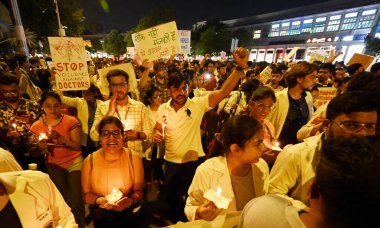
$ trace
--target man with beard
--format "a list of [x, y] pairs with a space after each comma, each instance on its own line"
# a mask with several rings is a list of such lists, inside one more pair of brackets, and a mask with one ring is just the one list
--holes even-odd
[[313, 78], [316, 77], [316, 71], [315, 66], [309, 63], [300, 63], [292, 66], [284, 75], [289, 87], [281, 91], [276, 93], [276, 101], [274, 108], [267, 119], [273, 124], [276, 132], [275, 139], [279, 141], [280, 145], [285, 146], [289, 144], [294, 144], [298, 143], [297, 136], [297, 132], [311, 117], [313, 113], [313, 107], [312, 96], [308, 91], [311, 87], [313, 83]]
[[335, 70], [333, 65], [330, 63], [324, 63], [319, 67], [318, 74], [318, 81], [317, 86], [322, 87], [332, 87], [331, 79], [332, 79], [334, 71]]
[[170, 97], [168, 91], [168, 68], [165, 64], [164, 62], [155, 62], [153, 66], [154, 73], [155, 75], [150, 79], [148, 75], [149, 75], [149, 70], [145, 70], [142, 75], [142, 77], [140, 81], [140, 85], [142, 93], [142, 97], [144, 97], [145, 92], [151, 88], [156, 87], [160, 89], [161, 91], [162, 102], [166, 102], [168, 101]]
[[0, 146], [11, 152], [24, 169], [27, 169], [29, 162], [38, 161], [39, 165], [43, 165], [43, 159], [40, 158], [36, 160], [29, 157], [28, 150], [28, 138], [30, 125], [40, 118], [42, 115], [42, 111], [39, 105], [35, 102], [22, 98], [19, 86], [19, 81], [15, 75], [8, 73], [1, 73], [0, 78], [0, 92], [2, 99], [0, 102]]
[[283, 90], [284, 89], [280, 84], [283, 78], [283, 74], [281, 68], [277, 67], [276, 67], [272, 70], [271, 74], [272, 78], [268, 84], [265, 85], [275, 90], [274, 91], [274, 92], [278, 92]]
[[168, 204], [169, 214], [174, 222], [179, 220], [186, 221], [184, 210], [186, 195], [197, 167], [203, 160], [205, 154], [202, 148], [200, 126], [204, 114], [215, 106], [230, 93], [237, 83], [241, 76], [245, 76], [243, 71], [247, 64], [249, 54], [247, 50], [243, 48], [238, 48], [233, 53], [236, 64], [238, 65], [226, 81], [221, 89], [213, 91], [205, 96], [188, 99], [188, 93], [189, 81], [188, 77], [179, 73], [169, 79], [168, 84], [171, 98], [168, 102], [161, 105], [157, 112], [157, 121], [153, 138], [155, 142], [165, 140], [166, 149], [164, 158], [165, 160], [165, 186], [166, 200]]
[[147, 118], [146, 109], [143, 103], [132, 99], [128, 95], [129, 83], [129, 76], [125, 71], [118, 69], [108, 71], [106, 76], [111, 94], [111, 99], [98, 105], [95, 115], [93, 124], [90, 131], [90, 136], [92, 140], [99, 141], [98, 125], [104, 116], [114, 116], [120, 119], [124, 126], [125, 146], [134, 150], [142, 155], [142, 140], [147, 138], [147, 137], [151, 132], [149, 122], [149, 118]]
[[308, 198], [309, 188], [315, 175], [315, 168], [319, 160], [319, 153], [317, 152], [326, 139], [341, 137], [348, 138], [355, 136], [375, 136], [377, 129], [377, 121], [378, 123], [376, 101], [371, 93], [358, 91], [356, 92], [347, 92], [336, 97], [328, 104], [326, 115], [327, 119], [324, 123], [324, 133], [305, 139], [304, 142], [293, 146], [279, 154], [270, 174], [269, 194], [277, 194], [291, 201], [294, 206], [303, 209], [305, 205], [309, 205]]

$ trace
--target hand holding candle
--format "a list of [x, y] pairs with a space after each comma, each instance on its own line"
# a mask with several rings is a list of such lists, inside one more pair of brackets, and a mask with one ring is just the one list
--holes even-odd
[[162, 137], [165, 138], [165, 127], [166, 127], [164, 122], [163, 124], [162, 122]]
[[275, 145], [271, 146], [271, 149], [275, 151], [279, 151], [279, 152], [283, 150], [279, 147], [279, 142], [277, 141], [276, 140]]
[[211, 189], [207, 190], [204, 194], [203, 197], [210, 201], [212, 201], [218, 208], [227, 209], [232, 199], [227, 198], [222, 195], [222, 189], [219, 187], [217, 187], [217, 191], [215, 191]]
[[120, 199], [122, 198], [123, 194], [121, 191], [115, 188], [114, 188], [111, 193], [106, 195], [105, 197], [109, 203], [113, 204], [114, 203]]

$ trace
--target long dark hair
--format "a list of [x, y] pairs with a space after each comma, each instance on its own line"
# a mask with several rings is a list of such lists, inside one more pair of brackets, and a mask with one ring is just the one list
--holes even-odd
[[227, 120], [224, 124], [220, 135], [216, 136], [216, 140], [210, 152], [207, 156], [207, 158], [210, 158], [219, 156], [223, 156], [229, 152], [230, 145], [237, 144], [239, 147], [244, 148], [246, 142], [252, 138], [258, 131], [262, 129], [262, 125], [255, 119], [249, 116], [243, 115], [235, 115]]
[[153, 97], [154, 93], [154, 92], [159, 91], [161, 93], [162, 91], [157, 87], [153, 86], [149, 88], [150, 89], [146, 91], [146, 95], [144, 96], [143, 101], [144, 105], [147, 106], [151, 104], [151, 98]]

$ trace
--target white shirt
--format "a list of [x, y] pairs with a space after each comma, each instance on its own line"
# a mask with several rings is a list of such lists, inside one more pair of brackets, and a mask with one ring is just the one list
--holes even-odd
[[187, 100], [184, 106], [177, 111], [174, 110], [170, 105], [172, 99], [160, 106], [158, 110], [158, 116], [157, 123], [162, 124], [163, 120], [163, 116], [166, 116], [165, 141], [166, 149], [164, 159], [170, 162], [182, 164], [191, 161], [195, 161], [200, 157], [205, 156], [201, 142], [201, 135], [200, 126], [204, 113], [212, 109], [209, 105], [209, 95], [202, 97], [195, 97]]

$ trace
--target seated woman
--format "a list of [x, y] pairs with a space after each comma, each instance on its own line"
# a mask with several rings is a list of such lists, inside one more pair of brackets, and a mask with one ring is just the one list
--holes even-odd
[[[91, 205], [96, 205], [92, 207], [94, 218], [94, 227], [104, 227], [112, 225], [114, 227], [121, 227], [128, 224], [128, 227], [137, 227], [138, 223], [140, 204], [142, 197], [142, 193], [144, 178], [144, 172], [141, 158], [138, 153], [126, 148], [122, 148], [124, 134], [122, 122], [118, 118], [111, 116], [106, 116], [99, 124], [100, 141], [102, 148], [90, 155], [85, 159], [82, 171], [82, 186], [83, 198], [85, 202]], [[108, 202], [106, 195], [118, 190], [123, 194], [114, 202]]]
[[77, 223], [80, 228], [85, 227], [85, 223], [84, 218], [85, 214], [84, 205], [81, 196], [81, 172], [83, 161], [80, 144], [81, 126], [77, 119], [71, 116], [65, 115], [61, 113], [61, 100], [59, 95], [53, 91], [46, 90], [42, 93], [40, 103], [44, 114], [42, 118], [32, 124], [30, 130], [34, 135], [42, 137], [38, 142], [38, 146], [43, 153], [46, 154], [48, 174], [63, 196], [68, 204], [72, 209]]
[[[197, 219], [213, 220], [218, 214], [230, 212], [234, 212], [242, 210], [246, 203], [252, 199], [267, 193], [269, 172], [266, 162], [260, 158], [265, 148], [263, 144], [263, 132], [261, 124], [256, 120], [248, 116], [238, 115], [227, 120], [223, 127], [222, 131], [209, 156], [210, 158], [198, 167], [188, 192], [189, 196], [186, 202], [185, 213], [189, 221]], [[232, 199], [227, 210], [217, 208], [214, 203], [205, 199], [203, 195], [207, 190], [211, 189], [216, 190], [218, 187], [222, 189], [222, 196]]]
[[274, 163], [277, 157], [279, 151], [273, 150], [270, 149], [273, 146], [275, 146], [276, 141], [274, 137], [275, 137], [275, 130], [271, 122], [266, 119], [269, 114], [273, 108], [276, 101], [275, 93], [272, 89], [266, 86], [259, 86], [253, 93], [249, 103], [250, 112], [250, 116], [254, 118], [260, 122], [262, 126], [264, 133], [264, 145], [271, 150], [267, 150], [262, 157], [268, 164], [271, 167]]

